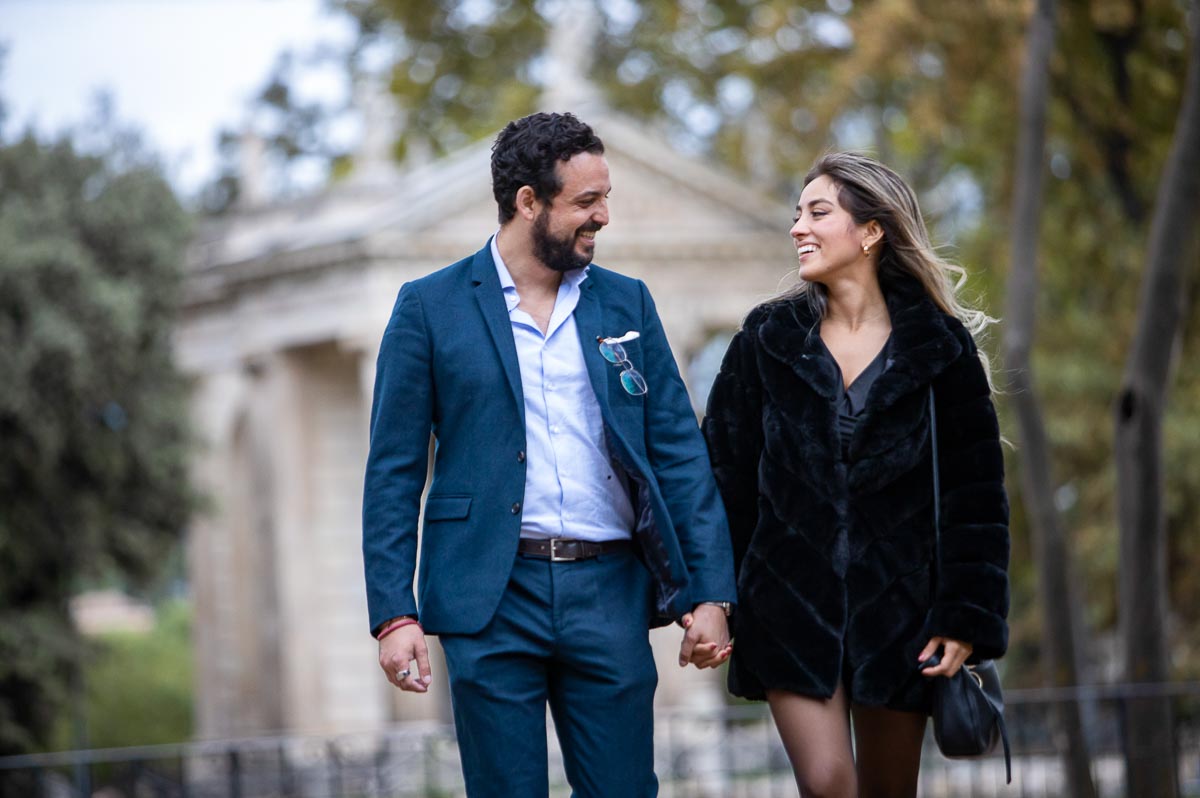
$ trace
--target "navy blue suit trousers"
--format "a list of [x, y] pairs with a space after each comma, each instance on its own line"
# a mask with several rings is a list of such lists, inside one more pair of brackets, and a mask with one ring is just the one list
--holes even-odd
[[446, 656], [456, 729], [468, 794], [472, 798], [531, 798], [548, 794], [546, 706], [549, 702], [569, 782], [578, 798], [651, 798], [658, 793], [653, 767], [653, 701], [657, 675], [648, 638], [648, 621], [652, 611], [650, 574], [629, 549], [578, 562], [555, 562], [518, 555], [496, 614], [482, 633], [440, 636]]

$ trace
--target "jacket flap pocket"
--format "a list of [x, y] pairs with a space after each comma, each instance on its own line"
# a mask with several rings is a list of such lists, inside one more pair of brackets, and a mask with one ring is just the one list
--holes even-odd
[[472, 499], [468, 496], [430, 496], [426, 501], [424, 515], [425, 520], [445, 520], [466, 518], [469, 513], [469, 509]]

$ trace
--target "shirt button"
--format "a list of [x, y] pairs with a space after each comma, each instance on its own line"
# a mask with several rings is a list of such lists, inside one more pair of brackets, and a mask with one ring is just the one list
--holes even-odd
[[516, 502], [512, 505], [511, 512], [514, 515], [518, 515], [521, 511], [522, 506], [520, 502]]
[[524, 451], [518, 451], [517, 456], [517, 461], [522, 464], [526, 459], [526, 455]]

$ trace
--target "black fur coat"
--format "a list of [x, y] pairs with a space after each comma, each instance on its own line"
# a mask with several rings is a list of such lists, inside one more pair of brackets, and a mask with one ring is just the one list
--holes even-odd
[[[930, 682], [917, 673], [917, 655], [934, 634], [973, 643], [973, 660], [1002, 656], [1007, 644], [1009, 517], [998, 428], [989, 388], [973, 338], [958, 320], [939, 311], [914, 280], [903, 278], [884, 288], [892, 323], [891, 364], [874, 382], [844, 462], [837, 427], [838, 370], [819, 340], [819, 323], [803, 298], [772, 301], [753, 309], [730, 345], [711, 393], [703, 427], [732, 532], [739, 598], [733, 622], [735, 639], [729, 682], [734, 695], [760, 699], [774, 687], [816, 697], [830, 697], [841, 678], [855, 703], [927, 711]], [[934, 548], [928, 387], [932, 382], [937, 412], [941, 487], [942, 557], [939, 590], [932, 596], [931, 569]]]

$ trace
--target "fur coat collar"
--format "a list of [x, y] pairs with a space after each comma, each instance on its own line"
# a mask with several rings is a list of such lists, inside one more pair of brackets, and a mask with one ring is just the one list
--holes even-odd
[[[892, 361], [873, 386], [867, 412], [884, 412], [901, 397], [927, 384], [961, 355], [963, 348], [961, 340], [952, 327], [960, 324], [957, 320], [940, 311], [912, 278], [901, 278], [885, 288], [885, 296], [892, 324]], [[759, 342], [766, 354], [789, 367], [821, 396], [834, 401], [841, 390], [837, 369], [824, 354], [819, 336], [819, 320], [804, 296], [778, 302], [758, 329]]]

